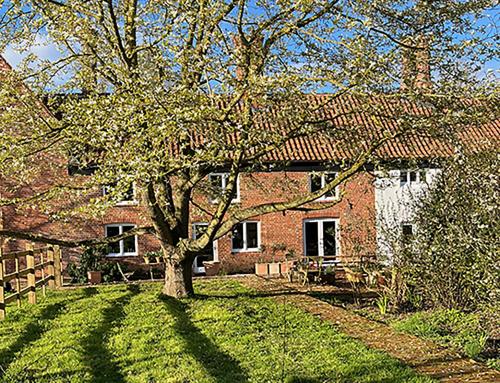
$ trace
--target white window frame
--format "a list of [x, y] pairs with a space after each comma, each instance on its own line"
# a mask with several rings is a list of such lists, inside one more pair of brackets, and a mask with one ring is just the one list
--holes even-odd
[[400, 231], [402, 236], [404, 235], [403, 231], [403, 227], [406, 226], [411, 226], [412, 230], [412, 232], [411, 236], [415, 236], [417, 228], [417, 225], [414, 223], [405, 221], [400, 223]]
[[[191, 226], [192, 233], [191, 236], [192, 239], [196, 239], [195, 232], [196, 234], [195, 227], [198, 226], [208, 226], [208, 223], [206, 222], [193, 222]], [[218, 240], [214, 240], [212, 243], [213, 247], [214, 257], [214, 261], [219, 261], [218, 252]]]
[[324, 240], [323, 235], [323, 222], [335, 222], [335, 231], [336, 252], [335, 257], [340, 257], [341, 252], [340, 241], [340, 218], [313, 218], [311, 219], [307, 219], [303, 220], [303, 253], [305, 257], [307, 248], [306, 241], [306, 223], [317, 222], [318, 224], [318, 233], [321, 233], [321, 235], [318, 235], [318, 257], [324, 257], [324, 250], [322, 245]]
[[[110, 257], [121, 257], [134, 256], [138, 256], [138, 236], [134, 234], [135, 246], [135, 252], [124, 252], [124, 245], [123, 240], [120, 240], [119, 243], [120, 249], [120, 253], [108, 253], [107, 256]], [[118, 227], [119, 229], [119, 235], [123, 234], [123, 227], [126, 226], [133, 226], [131, 227], [136, 228], [136, 224], [126, 223], [116, 223], [114, 224], [109, 224], [105, 225], [105, 237], [108, 238], [107, 232], [109, 228], [114, 227]]]
[[[237, 249], [233, 248], [233, 244], [232, 237], [231, 238], [231, 250], [233, 253], [256, 252], [260, 252], [261, 250], [261, 222], [259, 221], [243, 221], [243, 222], [238, 223], [243, 225], [243, 248], [239, 249]], [[257, 244], [258, 246], [254, 248], [248, 248], [247, 245], [247, 223], [256, 223], [257, 225]]]
[[[403, 187], [407, 185], [414, 185], [424, 183], [426, 182], [426, 176], [427, 172], [426, 169], [422, 168], [423, 169], [412, 169], [414, 170], [408, 169], [401, 169], [399, 172], [399, 183], [400, 187]], [[406, 172], [406, 181], [402, 184], [401, 178], [402, 172]], [[415, 181], [411, 181], [411, 173], [415, 173]], [[424, 177], [421, 177], [423, 173]]]
[[[114, 206], [124, 206], [137, 205], [138, 203], [135, 183], [132, 183], [131, 188], [132, 186], [133, 198], [133, 199], [129, 201], [125, 200], [116, 202]], [[102, 195], [105, 196], [107, 195], [107, 189], [111, 186], [102, 186]]]
[[[217, 173], [210, 173], [208, 176], [210, 184], [211, 182], [210, 178], [216, 176], [221, 176], [221, 181], [222, 183], [221, 188], [223, 193], [226, 190], [227, 186], [227, 182], [229, 177], [229, 173], [219, 172], [215, 172]], [[240, 178], [238, 174], [236, 181], [236, 191], [235, 196], [231, 201], [231, 203], [239, 203], [240, 201]], [[210, 198], [210, 202], [214, 204], [219, 202], [217, 198]]]
[[[325, 187], [327, 183], [326, 178], [327, 175], [333, 175], [335, 179], [338, 175], [338, 172], [325, 172], [321, 173], [309, 173], [308, 181], [309, 185], [309, 192], [312, 192], [312, 183], [313, 177], [321, 177], [321, 188]], [[326, 194], [318, 198], [317, 201], [331, 201], [337, 199], [339, 194], [339, 187], [338, 185], [333, 189], [334, 195], [332, 196], [327, 196]]]

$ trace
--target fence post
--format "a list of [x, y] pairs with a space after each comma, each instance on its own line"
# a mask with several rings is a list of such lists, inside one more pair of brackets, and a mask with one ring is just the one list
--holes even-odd
[[46, 259], [44, 256], [44, 252], [43, 250], [40, 254], [40, 264], [42, 265], [41, 268], [41, 277], [43, 281], [42, 286], [42, 293], [43, 297], [46, 297], [46, 293], [45, 270], [45, 266], [43, 265], [46, 260]]
[[20, 307], [21, 307], [21, 297], [20, 293], [21, 289], [21, 283], [19, 274], [20, 270], [19, 263], [19, 258], [17, 255], [15, 258], [15, 270], [16, 276], [15, 280], [17, 296], [16, 298], [17, 306]]
[[26, 245], [26, 250], [30, 252], [26, 257], [26, 262], [28, 271], [27, 278], [27, 282], [29, 290], [28, 293], [28, 302], [31, 304], [36, 304], [36, 288], [35, 271], [34, 266], [35, 268], [35, 262], [33, 250], [33, 244], [30, 243]]
[[2, 251], [3, 241], [0, 240], [0, 320], [4, 319], [5, 317], [5, 301], [4, 282], [3, 280], [4, 276], [4, 271], [2, 255]]
[[61, 251], [60, 247], [56, 245], [55, 247], [54, 245], [54, 273], [55, 287], [58, 288], [62, 287], [63, 283], [62, 279], [61, 264]]
[[47, 251], [47, 258], [49, 263], [48, 267], [48, 271], [49, 277], [48, 286], [50, 289], [54, 289], [55, 287], [54, 258], [54, 251], [52, 246], [50, 246]]

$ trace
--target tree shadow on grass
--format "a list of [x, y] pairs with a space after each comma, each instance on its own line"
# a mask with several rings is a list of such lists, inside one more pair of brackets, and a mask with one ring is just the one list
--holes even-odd
[[114, 327], [118, 326], [125, 317], [124, 307], [129, 303], [132, 297], [140, 292], [139, 286], [135, 285], [128, 285], [126, 294], [115, 300], [103, 310], [103, 316], [98, 325], [87, 337], [82, 340], [84, 362], [90, 370], [93, 383], [121, 383], [125, 382], [125, 378], [120, 370], [120, 366], [113, 360], [113, 356], [106, 346], [106, 336]]
[[0, 377], [2, 377], [6, 372], [11, 364], [22, 350], [28, 348], [36, 341], [42, 337], [44, 333], [51, 329], [46, 323], [57, 318], [69, 304], [81, 299], [87, 298], [95, 294], [96, 290], [92, 288], [83, 290], [83, 296], [75, 296], [71, 299], [67, 299], [62, 302], [51, 304], [43, 308], [40, 314], [33, 317], [31, 321], [25, 325], [25, 327], [22, 332], [12, 344], [6, 349], [0, 352]]
[[240, 292], [228, 294], [212, 294], [196, 293], [195, 297], [200, 300], [223, 299], [232, 299], [251, 298], [263, 298], [283, 296], [303, 295], [305, 294], [298, 291], [280, 291], [278, 292]]
[[160, 296], [170, 314], [175, 318], [175, 322], [174, 327], [175, 333], [181, 336], [185, 342], [187, 350], [206, 370], [218, 383], [240, 383], [248, 382], [248, 375], [240, 365], [238, 361], [220, 349], [192, 323], [191, 319], [187, 311], [187, 305], [180, 301], [170, 297]]

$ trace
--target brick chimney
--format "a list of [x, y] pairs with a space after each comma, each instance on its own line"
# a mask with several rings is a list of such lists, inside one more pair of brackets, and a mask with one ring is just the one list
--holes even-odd
[[411, 90], [416, 91], [424, 91], [432, 88], [430, 61], [430, 50], [428, 38], [420, 36], [415, 39], [410, 38], [406, 39], [405, 43], [410, 46], [402, 48], [402, 65], [401, 82], [400, 86], [403, 91]]
[[234, 34], [233, 39], [234, 47], [237, 54], [237, 59], [236, 76], [238, 80], [242, 80], [245, 76], [245, 70], [248, 68], [256, 67], [262, 64], [263, 56], [263, 48], [264, 38], [260, 36], [256, 38], [251, 42], [250, 41], [251, 47], [250, 46], [251, 51], [249, 55], [244, 52], [244, 47], [242, 42], [240, 36]]

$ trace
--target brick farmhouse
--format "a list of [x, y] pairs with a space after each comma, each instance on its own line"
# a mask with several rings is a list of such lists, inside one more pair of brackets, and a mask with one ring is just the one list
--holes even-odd
[[[443, 139], [415, 136], [387, 144], [378, 151], [377, 156], [384, 170], [374, 164], [367, 167], [318, 202], [327, 204], [342, 191], [343, 199], [334, 206], [315, 211], [296, 210], [259, 216], [235, 226], [231, 233], [215, 241], [205, 256], [195, 260], [194, 273], [204, 273], [203, 260], [217, 260], [225, 273], [253, 272], [256, 262], [280, 258], [286, 254], [294, 256], [310, 255], [334, 257], [334, 263], [348, 262], [387, 251], [381, 230], [382, 220], [391, 222], [387, 228], [395, 233], [412, 230], [410, 196], [425, 188], [439, 172], [439, 160], [454, 154], [454, 148]], [[287, 161], [287, 168], [272, 169], [272, 157], [268, 169], [240, 174], [237, 193], [233, 203], [245, 207], [273, 200], [278, 201], [293, 194], [315, 190], [335, 175], [336, 164], [350, 159], [351, 153], [325, 137], [308, 137], [291, 140], [274, 159]], [[68, 220], [52, 220], [41, 208], [27, 206], [19, 207], [12, 205], [0, 206], [0, 229], [24, 232], [32, 232], [55, 238], [74, 240], [117, 235], [131, 228], [148, 224], [147, 212], [132, 187], [130, 195], [99, 218], [89, 217]], [[27, 198], [48, 188], [69, 177], [73, 177], [67, 158], [44, 158], [53, 165], [26, 184], [18, 184], [0, 175], [0, 198]], [[142, 263], [144, 253], [158, 249], [158, 244], [151, 234], [126, 239], [110, 246], [108, 258], [133, 263]], [[472, 147], [489, 145], [498, 148], [500, 133], [500, 124], [495, 121], [484, 125], [468, 128], [459, 133], [461, 142]], [[331, 112], [351, 107], [361, 101], [351, 96], [341, 96], [328, 105]], [[199, 233], [206, 221], [202, 212], [193, 208], [191, 219], [192, 235]], [[388, 115], [396, 113], [384, 97], [374, 97], [371, 101], [380, 104], [381, 109]], [[210, 181], [225, 188], [226, 172], [222, 171], [209, 175]], [[370, 120], [360, 113], [352, 117], [368, 131], [375, 128]], [[77, 259], [78, 251], [63, 248], [63, 257], [66, 262]], [[20, 241], [9, 240], [3, 245], [10, 250], [23, 245]], [[11, 70], [6, 62], [0, 58], [0, 70]], [[314, 96], [314, 102], [329, 95]], [[63, 204], [78, 203], [74, 201], [59, 201]]]

